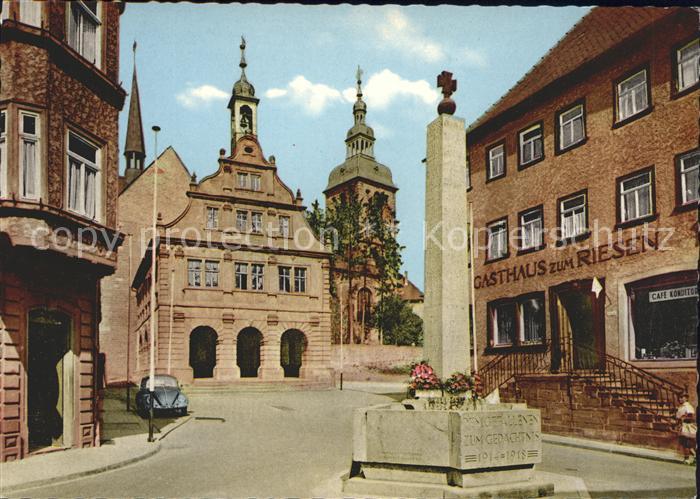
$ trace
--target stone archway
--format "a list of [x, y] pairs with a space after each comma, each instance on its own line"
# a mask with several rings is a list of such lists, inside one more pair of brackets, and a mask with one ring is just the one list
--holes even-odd
[[284, 332], [281, 337], [280, 350], [280, 363], [284, 371], [284, 377], [299, 377], [300, 370], [307, 347], [307, 341], [304, 333], [296, 329], [291, 329]]
[[260, 331], [253, 327], [246, 327], [239, 332], [237, 339], [237, 364], [240, 370], [240, 377], [258, 377], [258, 372], [260, 365], [260, 353], [262, 341], [262, 335]]
[[212, 327], [204, 326], [196, 327], [191, 333], [190, 338], [189, 362], [193, 372], [193, 378], [212, 378], [214, 369], [216, 365], [216, 348], [218, 335]]
[[61, 446], [64, 442], [64, 411], [72, 402], [72, 370], [65, 359], [70, 349], [70, 318], [64, 313], [40, 308], [29, 313], [27, 347], [27, 375], [28, 379], [27, 388], [29, 445], [30, 450], [51, 446]]

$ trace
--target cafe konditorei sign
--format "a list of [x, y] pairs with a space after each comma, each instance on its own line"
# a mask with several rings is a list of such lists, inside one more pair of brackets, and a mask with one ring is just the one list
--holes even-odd
[[579, 268], [599, 264], [612, 260], [616, 260], [643, 253], [649, 250], [659, 250], [659, 234], [656, 230], [651, 239], [647, 233], [638, 234], [628, 240], [603, 244], [592, 248], [585, 248], [576, 251], [575, 255], [560, 259], [542, 259], [535, 261], [491, 271], [474, 277], [474, 287], [478, 289], [516, 282], [536, 277], [560, 273]]

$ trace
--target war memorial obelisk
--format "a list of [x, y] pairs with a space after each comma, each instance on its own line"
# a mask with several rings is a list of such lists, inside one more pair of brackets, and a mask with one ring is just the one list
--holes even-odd
[[468, 372], [470, 365], [469, 311], [470, 295], [468, 268], [468, 252], [466, 150], [465, 120], [453, 116], [457, 104], [449, 97], [456, 90], [457, 82], [448, 71], [443, 71], [438, 77], [438, 86], [442, 87], [444, 97], [438, 106], [438, 117], [427, 128], [426, 183], [425, 206], [425, 256], [424, 355], [439, 377], [446, 377], [456, 372]]

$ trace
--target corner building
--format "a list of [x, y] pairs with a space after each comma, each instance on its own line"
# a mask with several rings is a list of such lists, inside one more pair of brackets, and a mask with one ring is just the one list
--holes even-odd
[[0, 21], [0, 328], [2, 374], [0, 378], [0, 458], [4, 461], [20, 459], [34, 453], [70, 447], [89, 447], [99, 445], [99, 423], [100, 357], [97, 331], [100, 320], [100, 286], [102, 278], [113, 273], [122, 236], [116, 229], [116, 212], [118, 169], [118, 115], [126, 95], [119, 83], [119, 17], [125, 4], [93, 2], [1, 2]]
[[678, 440], [671, 424], [680, 393], [687, 389], [694, 400], [697, 379], [698, 177], [699, 152], [698, 11], [685, 8], [594, 8], [557, 43], [518, 83], [467, 130], [470, 197], [477, 237], [474, 267], [476, 339], [482, 374], [490, 388], [501, 387], [502, 398], [518, 398], [543, 409], [543, 430], [664, 448]]
[[[184, 383], [195, 385], [238, 385], [262, 383], [283, 383], [301, 388], [327, 386], [333, 382], [330, 366], [330, 336], [329, 251], [314, 237], [305, 220], [301, 193], [290, 190], [280, 178], [274, 156], [265, 157], [257, 137], [259, 100], [245, 73], [246, 63], [242, 44], [241, 77], [234, 85], [229, 107], [231, 114], [231, 154], [220, 151], [217, 171], [199, 181], [189, 173], [173, 149], [168, 148], [146, 169], [138, 159], [144, 157], [140, 115], [135, 109], [130, 115], [125, 152], [127, 159], [126, 184], [120, 195], [120, 221], [131, 239], [131, 263], [123, 251], [124, 266], [110, 281], [104, 311], [109, 318], [102, 331], [105, 337], [114, 336], [105, 354], [116, 362], [107, 366], [108, 379], [115, 382], [128, 378], [134, 381], [148, 374], [151, 320], [156, 320], [155, 355], [156, 373], [170, 373]], [[158, 165], [158, 234], [156, 257], [156, 316], [151, 318], [151, 231], [148, 213], [152, 211], [153, 174]], [[127, 303], [132, 313], [129, 321], [119, 320], [118, 311]], [[139, 108], [132, 89], [132, 109]], [[130, 365], [127, 374], [127, 351]]]

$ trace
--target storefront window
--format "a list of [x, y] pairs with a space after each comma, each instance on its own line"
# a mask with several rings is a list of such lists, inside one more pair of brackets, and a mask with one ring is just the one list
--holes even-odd
[[696, 327], [698, 319], [697, 306], [698, 295], [697, 288], [697, 273], [693, 271], [663, 275], [629, 284], [627, 288], [632, 315], [632, 321], [634, 356], [636, 360], [667, 359], [697, 359], [697, 342]]

